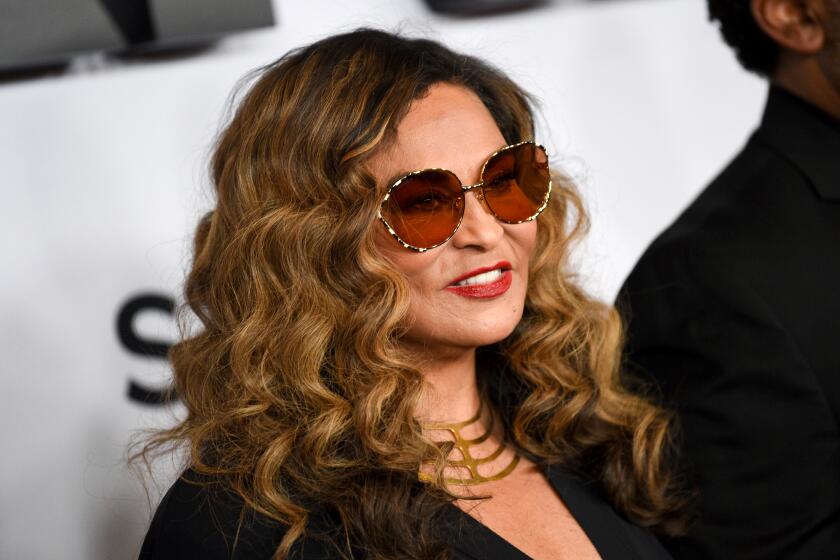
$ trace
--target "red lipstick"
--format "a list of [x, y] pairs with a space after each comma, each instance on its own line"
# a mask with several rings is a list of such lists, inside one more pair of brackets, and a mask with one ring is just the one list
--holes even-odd
[[[453, 280], [445, 289], [463, 297], [484, 299], [489, 298], [493, 298], [501, 295], [509, 289], [512, 283], [512, 275], [510, 262], [505, 261], [501, 261], [493, 266], [475, 269]], [[486, 283], [464, 284], [458, 285], [458, 283], [479, 275], [489, 273], [495, 271], [501, 272], [490, 276], [494, 278]]]

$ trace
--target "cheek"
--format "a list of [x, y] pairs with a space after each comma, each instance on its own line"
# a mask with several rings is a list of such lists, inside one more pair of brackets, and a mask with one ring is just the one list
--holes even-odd
[[533, 252], [536, 246], [537, 234], [537, 222], [533, 221], [522, 224], [515, 225], [516, 230], [512, 232], [510, 236], [512, 249], [516, 255], [519, 271], [518, 276], [520, 283], [520, 291], [517, 297], [518, 312], [521, 313], [524, 303], [527, 298], [528, 286], [530, 282], [530, 263]]
[[538, 222], [539, 221], [535, 220], [530, 223], [528, 242], [528, 255], [530, 256], [536, 244], [537, 235], [538, 231]]
[[431, 272], [434, 262], [437, 258], [438, 251], [434, 249], [426, 252], [421, 253], [404, 248], [383, 228], [374, 236], [374, 243], [380, 255], [386, 259], [396, 270], [403, 274], [407, 281], [414, 299], [426, 293], [432, 283]]
[[511, 244], [516, 252], [518, 257], [523, 265], [527, 265], [536, 245], [538, 223], [536, 219], [522, 224], [511, 225], [508, 234], [511, 240]]

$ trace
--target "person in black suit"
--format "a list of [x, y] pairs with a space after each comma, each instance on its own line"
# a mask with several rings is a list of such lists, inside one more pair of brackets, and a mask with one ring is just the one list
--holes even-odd
[[626, 362], [638, 383], [659, 393], [666, 405], [676, 408], [682, 425], [681, 455], [698, 488], [699, 521], [685, 537], [666, 542], [674, 557], [689, 559], [807, 559], [840, 558], [840, 218], [840, 3], [836, 0], [709, 0], [710, 13], [745, 67], [767, 76], [771, 85], [763, 120], [742, 151], [678, 218], [647, 249], [621, 288], [617, 302], [628, 325]]
[[547, 558], [664, 560], [669, 557], [650, 531], [679, 531], [679, 498], [667, 465], [669, 414], [619, 385], [620, 322], [614, 308], [588, 297], [568, 271], [568, 245], [582, 230], [585, 215], [571, 182], [550, 169], [545, 149], [533, 141], [533, 119], [527, 95], [498, 69], [433, 42], [364, 29], [324, 39], [295, 51], [260, 70], [219, 139], [212, 161], [217, 205], [199, 224], [185, 298], [203, 326], [172, 348], [175, 387], [188, 412], [184, 421], [151, 444], [187, 444], [189, 467], [161, 501], [142, 546], [142, 560], [293, 557], [454, 558], [496, 559]]

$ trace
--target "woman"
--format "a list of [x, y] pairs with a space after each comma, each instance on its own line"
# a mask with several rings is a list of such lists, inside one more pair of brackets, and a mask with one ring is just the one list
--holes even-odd
[[320, 41], [291, 53], [263, 69], [219, 139], [212, 164], [218, 206], [200, 222], [185, 296], [204, 329], [179, 343], [171, 352], [177, 391], [189, 413], [181, 425], [159, 435], [146, 451], [188, 441], [191, 466], [160, 504], [143, 547], [141, 558], [355, 558], [667, 558], [647, 529], [668, 533], [679, 530], [678, 497], [664, 463], [668, 418], [663, 411], [623, 390], [619, 382], [620, 325], [612, 309], [585, 296], [567, 265], [568, 250], [586, 222], [571, 182], [549, 171], [545, 150], [533, 141], [533, 121], [526, 94], [498, 70], [432, 42], [364, 29]]

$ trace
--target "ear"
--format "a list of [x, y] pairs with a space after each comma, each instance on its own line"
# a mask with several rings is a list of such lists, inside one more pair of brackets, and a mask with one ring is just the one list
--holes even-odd
[[812, 55], [821, 51], [825, 42], [825, 33], [823, 27], [824, 18], [822, 0], [751, 0], [751, 8], [752, 14], [758, 26], [780, 46], [793, 52], [805, 55]]

